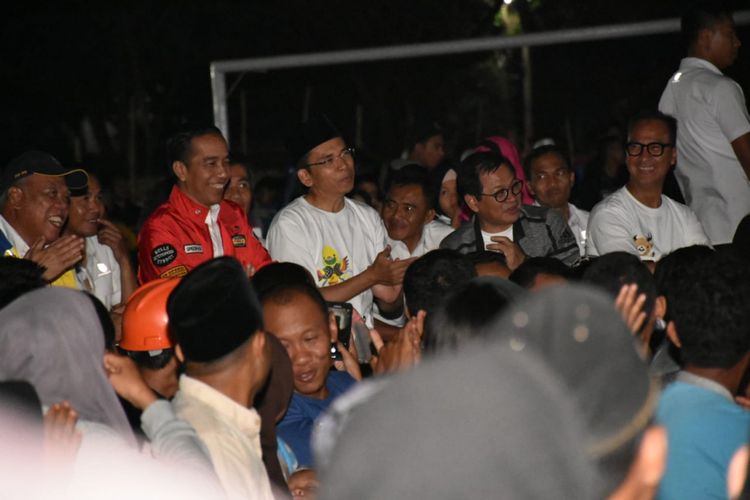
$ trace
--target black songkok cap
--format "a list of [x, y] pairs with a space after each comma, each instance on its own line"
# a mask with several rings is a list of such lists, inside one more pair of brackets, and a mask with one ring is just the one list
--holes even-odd
[[259, 302], [247, 276], [240, 263], [232, 257], [225, 256], [210, 260], [197, 267], [185, 276], [169, 296], [167, 305], [170, 333], [180, 346], [187, 361], [208, 362], [217, 360], [232, 352], [251, 337], [254, 333], [262, 328], [262, 312]]
[[327, 141], [342, 135], [335, 125], [323, 114], [316, 114], [307, 121], [299, 124], [287, 138], [286, 145], [292, 161], [296, 163], [306, 154], [319, 145]]

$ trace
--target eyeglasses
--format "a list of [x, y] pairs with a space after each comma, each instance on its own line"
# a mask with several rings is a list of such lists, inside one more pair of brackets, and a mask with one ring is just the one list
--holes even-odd
[[352, 159], [354, 154], [355, 150], [354, 148], [345, 148], [337, 155], [328, 155], [322, 159], [318, 161], [307, 164], [307, 167], [320, 166], [329, 167], [333, 165], [336, 159], [340, 159], [346, 162]]
[[635, 142], [630, 142], [626, 144], [626, 151], [628, 156], [640, 156], [645, 148], [651, 156], [658, 157], [664, 153], [664, 148], [673, 147], [673, 145], [668, 143], [662, 143], [654, 142], [646, 144]]
[[517, 196], [521, 191], [524, 183], [520, 180], [515, 180], [509, 188], [504, 188], [500, 189], [494, 193], [480, 193], [480, 196], [491, 196], [498, 202], [503, 202], [507, 200], [510, 194]]

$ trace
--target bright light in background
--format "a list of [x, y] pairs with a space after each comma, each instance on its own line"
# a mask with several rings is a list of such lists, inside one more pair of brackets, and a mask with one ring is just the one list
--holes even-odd
[[509, 5], [511, 4], [513, 0], [503, 0], [505, 5]]

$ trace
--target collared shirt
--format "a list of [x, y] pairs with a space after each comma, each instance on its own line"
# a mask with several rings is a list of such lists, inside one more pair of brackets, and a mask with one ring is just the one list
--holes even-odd
[[392, 249], [391, 256], [393, 258], [404, 259], [412, 257], [419, 257], [427, 253], [432, 250], [438, 249], [440, 242], [454, 230], [450, 225], [438, 220], [434, 220], [424, 225], [421, 238], [415, 247], [413, 251], [409, 251], [407, 245], [402, 241], [393, 239], [388, 236], [387, 240]]
[[730, 242], [740, 221], [750, 210], [750, 180], [741, 166], [731, 145], [734, 140], [750, 132], [750, 118], [742, 89], [737, 83], [722, 73], [715, 65], [701, 58], [689, 57], [682, 59], [679, 69], [669, 80], [659, 102], [659, 110], [674, 117], [678, 121], [677, 134], [677, 164], [675, 175], [688, 205], [698, 216], [712, 244], [721, 244]]
[[261, 418], [255, 409], [244, 407], [208, 385], [186, 375], [181, 375], [179, 382], [179, 389], [172, 402], [178, 417], [190, 423], [208, 449], [217, 475], [229, 499], [273, 499], [270, 483], [262, 458], [260, 439]]
[[734, 399], [731, 393], [727, 388], [715, 381], [686, 371], [681, 370], [676, 377], [676, 381], [682, 382], [697, 386], [716, 393], [720, 395], [734, 404]]
[[244, 266], [252, 265], [256, 271], [271, 262], [270, 256], [254, 235], [243, 210], [233, 202], [226, 200], [209, 208], [192, 200], [179, 187], [174, 186], [168, 200], [154, 211], [145, 222], [138, 236], [138, 277], [141, 284], [155, 279], [182, 276], [195, 267], [214, 257], [222, 255], [236, 257]]
[[[570, 203], [568, 203], [569, 216], [567, 222], [576, 239], [581, 257], [585, 256], [586, 246], [586, 234], [589, 215], [588, 211], [581, 209]], [[533, 204], [535, 206], [542, 206], [535, 200]]]
[[86, 256], [85, 266], [76, 265], [76, 277], [79, 287], [93, 293], [105, 306], [109, 310], [122, 302], [121, 291], [121, 274], [120, 267], [110, 247], [99, 243], [97, 236], [91, 236], [86, 238], [85, 244]]

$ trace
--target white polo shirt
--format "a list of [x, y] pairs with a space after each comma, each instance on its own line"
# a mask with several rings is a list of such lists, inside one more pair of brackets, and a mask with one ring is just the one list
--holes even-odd
[[730, 242], [741, 219], [750, 212], [750, 183], [731, 146], [731, 142], [750, 131], [750, 122], [743, 92], [740, 86], [708, 61], [699, 58], [687, 57], [682, 60], [679, 69], [669, 80], [659, 103], [659, 110], [676, 118], [678, 122], [677, 137], [678, 160], [675, 174], [687, 203], [699, 218], [712, 244], [721, 244]]

